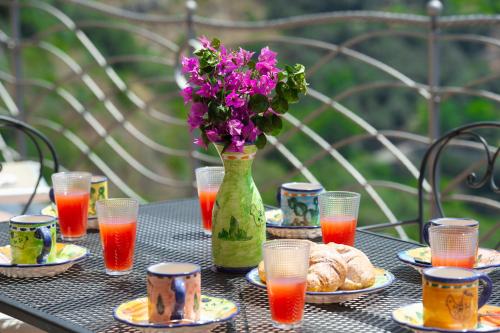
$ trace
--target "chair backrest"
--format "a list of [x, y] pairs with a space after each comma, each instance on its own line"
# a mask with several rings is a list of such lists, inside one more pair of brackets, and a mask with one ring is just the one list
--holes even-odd
[[[480, 177], [473, 172], [467, 175], [466, 184], [471, 188], [478, 189], [488, 184], [491, 189], [494, 193], [500, 193], [500, 187], [495, 183], [494, 172], [495, 164], [500, 152], [500, 147], [493, 147], [486, 141], [484, 137], [478, 134], [476, 130], [485, 129], [496, 129], [500, 130], [500, 122], [492, 121], [486, 122], [478, 122], [466, 125], [453, 129], [435, 141], [427, 150], [422, 160], [420, 167], [420, 174], [418, 182], [418, 200], [419, 200], [417, 221], [419, 224], [421, 235], [424, 222], [424, 185], [426, 171], [430, 171], [429, 177], [432, 188], [432, 203], [434, 207], [436, 217], [445, 217], [441, 201], [440, 182], [438, 178], [439, 163], [443, 152], [453, 139], [463, 139], [472, 140], [480, 144], [485, 149], [486, 163], [484, 174]], [[498, 248], [500, 243], [495, 246]]]
[[[28, 137], [36, 148], [37, 153], [40, 166], [38, 178], [33, 191], [30, 197], [24, 206], [22, 211], [22, 215], [26, 213], [34, 198], [43, 175], [44, 161], [45, 161], [41, 144], [44, 144], [49, 150], [54, 164], [53, 168], [54, 172], [58, 172], [59, 168], [59, 163], [56, 151], [53, 145], [45, 135], [36, 129], [29, 125], [16, 119], [9, 117], [0, 115], [0, 128], [5, 127], [11, 128], [19, 131]], [[0, 173], [2, 169], [1, 162], [0, 164]]]

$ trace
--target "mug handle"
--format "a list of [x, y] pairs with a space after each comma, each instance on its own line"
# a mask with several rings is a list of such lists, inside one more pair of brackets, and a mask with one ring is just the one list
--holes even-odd
[[280, 186], [278, 186], [276, 194], [276, 200], [278, 204], [277, 207], [281, 207], [281, 191], [282, 187]]
[[429, 228], [431, 225], [431, 223], [429, 222], [425, 224], [422, 230], [422, 237], [424, 241], [427, 245], [430, 245], [429, 240]]
[[52, 236], [51, 232], [49, 228], [45, 226], [41, 226], [43, 227], [38, 227], [35, 231], [35, 235], [37, 238], [41, 238], [43, 241], [43, 246], [42, 250], [40, 254], [37, 258], [37, 264], [43, 264], [47, 262], [48, 256], [51, 250], [52, 246]]
[[172, 288], [174, 292], [175, 296], [175, 303], [172, 315], [171, 316], [171, 320], [180, 320], [184, 319], [184, 309], [186, 293], [186, 288], [185, 283], [183, 278], [175, 277], [177, 278], [173, 278], [172, 284]]
[[484, 274], [480, 274], [479, 279], [483, 281], [485, 285], [481, 294], [478, 301], [478, 308], [480, 308], [487, 303], [492, 293], [493, 286], [493, 282], [492, 281], [488, 276]]

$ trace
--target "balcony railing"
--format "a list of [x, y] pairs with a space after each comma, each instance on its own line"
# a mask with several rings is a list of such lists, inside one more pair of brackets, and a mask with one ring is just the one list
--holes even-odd
[[[187, 1], [184, 12], [168, 15], [141, 13], [90, 0], [62, 0], [59, 7], [47, 1], [0, 0], [0, 7], [10, 23], [0, 24], [0, 112], [31, 123], [51, 137], [59, 148], [84, 157], [72, 160], [68, 168], [91, 168], [106, 175], [117, 190], [125, 195], [149, 200], [185, 196], [193, 193], [193, 169], [202, 164], [220, 164], [215, 152], [200, 150], [193, 146], [185, 121], [187, 111], [183, 106], [177, 90], [186, 83], [179, 70], [180, 59], [197, 46], [195, 37], [200, 35], [219, 36], [231, 45], [253, 47], [269, 44], [281, 51], [287, 61], [305, 61], [311, 85], [306, 99], [307, 112], [302, 113], [300, 103], [285, 118], [285, 130], [278, 138], [269, 137], [270, 145], [260, 152], [255, 171], [258, 184], [265, 197], [270, 198], [279, 184], [293, 178], [322, 183], [328, 188], [338, 185], [332, 177], [350, 178], [349, 188], [363, 192], [363, 204], [378, 208], [378, 214], [365, 217], [365, 224], [386, 221], [394, 224], [403, 219], [398, 212], [416, 215], [419, 160], [428, 145], [439, 136], [448, 125], [441, 112], [441, 105], [450, 99], [485, 100], [497, 107], [500, 100], [498, 85], [500, 72], [494, 70], [456, 85], [441, 82], [443, 63], [442, 53], [448, 45], [483, 45], [497, 59], [500, 51], [499, 27], [500, 15], [441, 16], [442, 6], [438, 0], [428, 1], [427, 15], [364, 11], [331, 12], [259, 21], [229, 21], [196, 15], [196, 1]], [[416, 105], [424, 100], [426, 107], [425, 131], [418, 133], [405, 128], [384, 129], [373, 115], [351, 106], [354, 99], [384, 91], [409, 99]], [[467, 151], [467, 158], [476, 161], [464, 171], [448, 180], [440, 198], [445, 202], [461, 202], [480, 207], [491, 217], [500, 211], [498, 195], [465, 192], [461, 185], [466, 174], [486, 166], [478, 157], [484, 147], [481, 143], [457, 140], [452, 143], [460, 153]], [[398, 40], [419, 50], [414, 57], [426, 56], [425, 66], [417, 76], [407, 73], [404, 64], [415, 60], [411, 57], [402, 61], [403, 66], [396, 66], [365, 50], [364, 45], [386, 40]], [[347, 87], [333, 88], [318, 83], [328, 78], [324, 68], [337, 64], [359, 66], [380, 79], [356, 82]], [[132, 53], [105, 54], [96, 38], [107, 34], [132, 38], [136, 46]], [[365, 28], [350, 34], [348, 38], [337, 42], [315, 39], [307, 29], [348, 28], [356, 23]], [[404, 176], [370, 179], [360, 168], [360, 163], [371, 163], [376, 160], [385, 160], [389, 168]], [[388, 192], [413, 197], [414, 205], [410, 211], [397, 207], [398, 203], [388, 201]], [[32, 17], [43, 17], [47, 25], [27, 32], [21, 18], [23, 13]], [[20, 139], [15, 148], [0, 145], [4, 157], [22, 155], [27, 151], [24, 142]], [[355, 128], [354, 133], [340, 137], [334, 133], [343, 123]], [[367, 157], [355, 163], [348, 157], [350, 149]], [[399, 225], [394, 229], [399, 237], [408, 239], [408, 230]], [[486, 232], [484, 242], [494, 238], [497, 223]], [[318, 124], [331, 123], [331, 132], [317, 131]], [[55, 73], [43, 73], [45, 63], [58, 69]], [[432, 197], [431, 185], [425, 180], [423, 186], [427, 196]], [[499, 142], [494, 139], [488, 149], [494, 153]], [[125, 40], [106, 40], [114, 47]], [[145, 68], [143, 73], [131, 73], [131, 69]], [[455, 70], [460, 72], [462, 64], [456, 63]], [[60, 150], [63, 166], [65, 152]], [[58, 113], [51, 109], [56, 104]]]

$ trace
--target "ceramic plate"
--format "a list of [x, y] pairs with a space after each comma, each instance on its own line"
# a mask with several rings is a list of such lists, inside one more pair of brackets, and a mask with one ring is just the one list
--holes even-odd
[[321, 237], [321, 226], [281, 226], [283, 216], [281, 209], [273, 209], [265, 212], [267, 221], [266, 225], [266, 229], [270, 234], [280, 238], [309, 239], [313, 239]]
[[[341, 303], [358, 298], [363, 295], [375, 292], [385, 288], [394, 282], [394, 276], [388, 271], [381, 268], [375, 268], [375, 283], [370, 287], [358, 290], [338, 290], [334, 292], [316, 292], [306, 291], [306, 302], [311, 303]], [[249, 272], [246, 276], [248, 282], [257, 287], [265, 289], [267, 285], [260, 279], [257, 267]]]
[[119, 321], [136, 328], [146, 333], [175, 332], [175, 333], [194, 332], [202, 332], [209, 331], [219, 324], [233, 319], [238, 314], [239, 310], [236, 304], [226, 299], [213, 297], [202, 295], [201, 300], [202, 304], [201, 311], [201, 317], [199, 322], [184, 322], [172, 324], [154, 324], [149, 322], [148, 317], [148, 301], [147, 297], [139, 298], [122, 304], [117, 307], [114, 312], [114, 318]]
[[500, 328], [500, 320], [497, 318], [500, 313], [500, 307], [496, 306], [488, 305], [483, 306], [479, 311], [479, 321], [478, 325], [475, 329], [465, 330], [456, 330], [442, 329], [424, 326], [423, 325], [423, 306], [421, 302], [404, 306], [395, 310], [392, 314], [392, 318], [401, 325], [411, 329], [416, 332], [433, 332], [437, 333], [464, 332], [470, 333], [481, 332], [499, 332]]
[[[401, 261], [411, 266], [416, 269], [420, 272], [425, 268], [432, 267], [431, 262], [431, 252], [429, 247], [420, 247], [399, 252], [398, 257]], [[478, 251], [478, 262], [475, 268], [475, 270], [485, 273], [488, 273], [494, 270], [500, 266], [500, 254], [497, 250], [480, 248]]]
[[[54, 204], [50, 204], [41, 210], [41, 214], [46, 215], [52, 216], [57, 218], [57, 212], [56, 208]], [[89, 216], [88, 219], [87, 229], [93, 230], [97, 230], [99, 229], [98, 225], [97, 216]]]
[[76, 263], [82, 260], [88, 256], [89, 252], [85, 247], [72, 244], [56, 243], [56, 262], [44, 264], [22, 264], [16, 265], [11, 263], [11, 252], [10, 245], [0, 247], [0, 273], [9, 277], [22, 278], [53, 276], [67, 270]]

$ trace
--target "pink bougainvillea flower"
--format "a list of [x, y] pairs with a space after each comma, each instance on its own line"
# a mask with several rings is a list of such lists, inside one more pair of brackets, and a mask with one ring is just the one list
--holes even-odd
[[197, 94], [203, 97], [210, 98], [214, 98], [217, 93], [219, 89], [218, 85], [213, 85], [207, 82], [206, 82], [201, 85], [200, 89], [196, 91]]
[[231, 142], [227, 149], [227, 151], [232, 152], [243, 152], [243, 149], [245, 144], [245, 140], [240, 138], [239, 136], [234, 136], [231, 138]]
[[207, 146], [201, 138], [195, 138], [193, 141], [193, 143], [203, 148], [207, 148]]
[[188, 86], [181, 90], [181, 96], [183, 97], [184, 101], [185, 105], [186, 104], [192, 101], [193, 97], [192, 98], [193, 92], [193, 88], [190, 86]]
[[239, 136], [241, 133], [244, 125], [242, 124], [240, 120], [236, 119], [232, 119], [228, 121], [227, 122], [228, 133], [233, 136]]
[[259, 134], [261, 134], [260, 130], [250, 121], [248, 124], [243, 127], [242, 131], [242, 135], [246, 140], [248, 142], [254, 142]]
[[231, 107], [238, 108], [243, 106], [244, 104], [245, 106], [246, 101], [245, 99], [240, 97], [238, 94], [233, 91], [226, 96], [225, 103], [226, 101], [226, 106]]
[[215, 129], [209, 129], [211, 130], [206, 130], [205, 134], [207, 135], [208, 139], [212, 142], [217, 142], [221, 140], [221, 137]]
[[205, 104], [199, 103], [193, 103], [191, 107], [190, 112], [188, 118], [188, 123], [191, 131], [200, 126], [203, 122], [203, 118], [205, 114], [208, 110], [208, 108]]
[[182, 73], [186, 74], [187, 73], [194, 73], [198, 72], [199, 68], [199, 63], [197, 58], [191, 58], [183, 57], [182, 60]]

